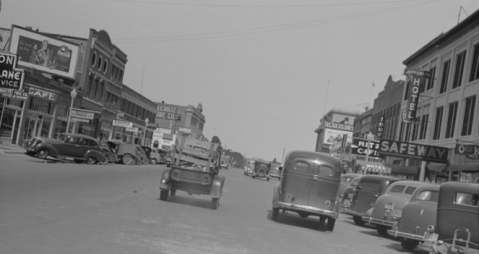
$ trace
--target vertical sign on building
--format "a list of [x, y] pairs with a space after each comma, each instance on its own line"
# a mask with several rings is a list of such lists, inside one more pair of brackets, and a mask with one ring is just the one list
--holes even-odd
[[385, 118], [386, 117], [382, 116], [381, 115], [380, 120], [378, 124], [377, 132], [376, 134], [377, 138], [381, 139], [383, 135], [384, 129], [384, 124]]
[[418, 70], [410, 69], [406, 68], [404, 73], [408, 78], [410, 82], [409, 97], [406, 110], [406, 120], [415, 120], [417, 117], [416, 112], [417, 114], [418, 103], [419, 99], [420, 85], [426, 83], [424, 79], [432, 78], [430, 72]]

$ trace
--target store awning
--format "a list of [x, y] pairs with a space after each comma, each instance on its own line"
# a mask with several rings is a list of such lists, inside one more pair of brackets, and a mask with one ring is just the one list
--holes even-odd
[[449, 165], [447, 168], [448, 171], [452, 171], [455, 172], [459, 171], [466, 172], [479, 172], [479, 162], [477, 163], [461, 164]]
[[396, 175], [417, 175], [419, 170], [419, 167], [415, 166], [407, 166], [397, 165], [387, 164], [386, 166], [390, 167], [391, 169], [391, 174]]

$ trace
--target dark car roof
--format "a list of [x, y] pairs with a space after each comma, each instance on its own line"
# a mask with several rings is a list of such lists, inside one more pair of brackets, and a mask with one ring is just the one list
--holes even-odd
[[366, 175], [362, 176], [360, 181], [367, 180], [367, 179], [383, 181], [398, 181], [402, 180], [402, 179], [395, 177], [391, 176], [377, 175]]
[[339, 159], [328, 154], [324, 153], [309, 151], [300, 150], [296, 150], [288, 153], [288, 154], [285, 161], [289, 161], [289, 158], [298, 157], [302, 157], [315, 158], [333, 164], [341, 164], [339, 160]]
[[90, 136], [85, 135], [81, 134], [65, 133], [61, 133], [58, 135], [64, 135], [74, 137], [86, 139], [92, 139], [96, 140], [96, 139]]

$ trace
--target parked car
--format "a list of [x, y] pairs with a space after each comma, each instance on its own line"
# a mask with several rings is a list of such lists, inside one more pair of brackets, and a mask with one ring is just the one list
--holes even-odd
[[292, 151], [287, 154], [284, 164], [284, 168], [279, 168], [283, 171], [280, 182], [274, 188], [272, 207], [272, 220], [277, 221], [279, 217], [279, 211], [282, 210], [283, 212], [290, 211], [298, 213], [300, 217], [305, 218], [309, 216], [319, 216], [319, 221], [324, 223], [327, 219], [327, 229], [332, 232], [339, 214], [339, 205], [338, 190], [340, 182], [341, 171], [341, 162], [336, 158], [328, 154], [306, 151]]
[[281, 171], [279, 170], [279, 166], [272, 166], [271, 170], [270, 171], [270, 178], [275, 178], [279, 180], [280, 180], [281, 176]]
[[343, 208], [348, 208], [350, 205], [350, 201], [352, 198], [360, 179], [363, 175], [361, 175], [351, 180], [351, 181], [348, 186], [340, 196], [340, 211], [343, 212]]
[[229, 166], [228, 163], [222, 163], [221, 165], [221, 169], [222, 168], [227, 170]]
[[384, 194], [377, 198], [374, 206], [371, 211], [362, 217], [363, 221], [376, 226], [377, 232], [383, 236], [388, 236], [387, 231], [391, 228], [398, 218], [402, 217], [402, 210], [412, 197], [412, 195], [417, 188], [424, 185], [429, 185], [429, 183], [414, 181], [398, 181], [391, 184], [387, 189]]
[[435, 225], [436, 221], [437, 207], [439, 196], [439, 191], [440, 185], [436, 184], [426, 184], [428, 185], [419, 186], [414, 192], [409, 202], [402, 208], [402, 216], [395, 218], [397, 220], [388, 232], [389, 236], [399, 237], [403, 248], [410, 251], [414, 250], [419, 243], [425, 241], [424, 237], [428, 232], [428, 226]]
[[137, 164], [145, 165], [150, 163], [150, 161], [147, 155], [145, 150], [139, 145], [135, 145], [136, 149], [137, 149], [138, 153], [139, 160], [136, 161], [136, 165]]
[[250, 167], [246, 166], [245, 165], [244, 171], [244, 175], [249, 176], [251, 175], [253, 171], [252, 170]]
[[356, 178], [363, 175], [359, 174], [346, 173], [341, 175], [341, 180], [340, 185], [338, 189], [338, 192], [341, 198], [343, 197], [345, 191], [349, 186], [352, 181]]
[[51, 138], [37, 137], [32, 138], [25, 146], [27, 154], [43, 159], [45, 159], [50, 156], [57, 158], [72, 158], [77, 163], [85, 162], [89, 164], [94, 164], [98, 162], [104, 162], [106, 159], [101, 150], [100, 145], [96, 139], [85, 135], [77, 134], [61, 133], [55, 139]]
[[362, 220], [362, 216], [370, 209], [375, 205], [376, 199], [384, 193], [389, 186], [391, 184], [402, 179], [400, 179], [395, 177], [379, 175], [363, 175], [359, 180], [358, 184], [355, 189], [353, 193], [349, 199], [350, 204], [349, 207], [346, 207], [342, 210], [347, 214], [352, 215], [354, 222], [358, 225], [364, 225], [364, 221]]
[[140, 153], [137, 147], [137, 145], [120, 141], [121, 140], [106, 140], [101, 142], [103, 146], [104, 145], [115, 151], [119, 161], [126, 165], [129, 165], [134, 164], [141, 161]]
[[115, 163], [119, 161], [119, 160], [116, 154], [112, 149], [107, 146], [103, 144], [100, 145], [101, 149], [101, 150], [106, 159], [105, 161], [99, 163], [103, 164], [114, 163]]
[[149, 147], [150, 146], [141, 146], [141, 147], [144, 151], [145, 152], [147, 157], [149, 161], [149, 163], [154, 164], [152, 165], [159, 163], [160, 161], [160, 155], [157, 150], [157, 149]]
[[159, 157], [158, 163], [162, 164], [166, 164], [167, 160], [165, 159], [167, 159], [168, 151], [164, 149], [160, 148], [153, 148], [153, 150], [154, 150], [158, 153]]
[[479, 215], [479, 184], [475, 183], [453, 182], [447, 182], [440, 185], [437, 212], [436, 223], [428, 227], [429, 231], [423, 238], [433, 241], [432, 247], [430, 252], [435, 254], [440, 253], [479, 253], [479, 225], [478, 221]]
[[253, 179], [256, 178], [266, 178], [267, 181], [271, 180], [270, 179], [269, 173], [271, 169], [271, 163], [263, 162], [259, 161], [255, 161], [253, 170], [252, 175], [251, 175]]

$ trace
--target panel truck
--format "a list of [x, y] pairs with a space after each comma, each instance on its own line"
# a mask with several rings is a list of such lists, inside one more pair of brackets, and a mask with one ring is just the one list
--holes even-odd
[[173, 198], [176, 194], [176, 190], [180, 190], [186, 192], [190, 195], [195, 194], [204, 195], [208, 195], [212, 198], [211, 206], [215, 211], [219, 206], [219, 202], [224, 184], [225, 180], [224, 176], [218, 174], [221, 167], [221, 144], [198, 139], [188, 136], [179, 136], [171, 154], [173, 163], [169, 169], [163, 171], [160, 184], [160, 200], [166, 201], [170, 194]]

